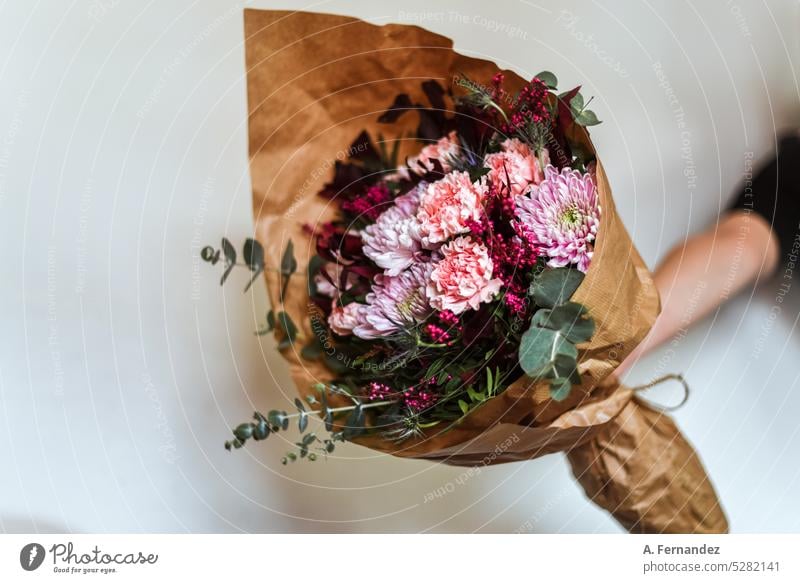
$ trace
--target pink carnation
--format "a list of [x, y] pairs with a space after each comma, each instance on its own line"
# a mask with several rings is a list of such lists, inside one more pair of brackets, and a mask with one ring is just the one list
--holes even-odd
[[548, 265], [552, 267], [561, 267], [575, 263], [579, 270], [585, 273], [588, 269], [593, 253], [593, 244], [599, 227], [601, 212], [596, 189], [592, 176], [569, 168], [563, 168], [560, 172], [551, 165], [545, 169], [545, 180], [533, 188], [530, 195], [516, 198], [518, 220], [515, 225], [519, 233], [544, 251], [549, 258]]
[[434, 169], [433, 160], [438, 160], [444, 172], [449, 172], [452, 168], [450, 161], [458, 155], [460, 148], [456, 131], [451, 131], [448, 135], [440, 139], [435, 143], [430, 144], [424, 147], [417, 156], [409, 158], [407, 164], [410, 170], [419, 175], [423, 175]]
[[343, 307], [336, 301], [328, 318], [328, 325], [334, 333], [344, 336], [352, 334], [355, 327], [362, 321], [361, 316], [361, 312], [364, 307], [363, 304], [352, 302]]
[[427, 318], [432, 311], [425, 295], [425, 288], [432, 267], [431, 263], [416, 263], [397, 276], [377, 275], [372, 290], [366, 297], [367, 304], [363, 305], [358, 315], [359, 323], [352, 329], [356, 336], [366, 339], [389, 336], [401, 330], [404, 326], [415, 325]]
[[426, 292], [432, 306], [438, 310], [449, 310], [455, 314], [460, 314], [469, 308], [477, 309], [480, 303], [490, 301], [499, 291], [502, 283], [500, 279], [493, 278], [493, 264], [486, 247], [468, 236], [461, 236], [441, 247], [442, 258], [435, 266], [430, 276], [430, 281], [427, 286]]
[[454, 236], [469, 232], [471, 224], [480, 220], [483, 213], [483, 204], [487, 191], [485, 181], [472, 182], [467, 172], [458, 171], [447, 174], [444, 178], [428, 185], [421, 197], [417, 215], [421, 240], [424, 247], [429, 248]]
[[[492, 183], [501, 187], [504, 191], [508, 191], [510, 181], [510, 192], [515, 195], [519, 195], [528, 191], [532, 185], [539, 184], [543, 179], [543, 173], [539, 162], [530, 147], [516, 138], [506, 139], [502, 145], [503, 151], [487, 155], [485, 161], [486, 166], [490, 168], [489, 178]], [[542, 160], [544, 164], [549, 164], [549, 156], [546, 149], [542, 151]]]
[[395, 276], [412, 264], [418, 256], [421, 249], [421, 245], [418, 232], [418, 222], [415, 216], [419, 202], [420, 197], [419, 188], [397, 198], [393, 206], [382, 213], [374, 224], [367, 226], [361, 234], [364, 254], [371, 259], [389, 275]]

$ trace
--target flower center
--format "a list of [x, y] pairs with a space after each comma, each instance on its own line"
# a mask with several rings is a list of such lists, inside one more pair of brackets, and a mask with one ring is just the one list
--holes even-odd
[[397, 305], [398, 312], [403, 318], [409, 319], [413, 317], [414, 312], [413, 307], [416, 303], [416, 294], [417, 293], [413, 292], [406, 295]]
[[582, 215], [578, 209], [574, 206], [570, 206], [563, 211], [560, 218], [562, 223], [563, 224], [569, 227], [573, 227], [580, 224], [582, 220]]

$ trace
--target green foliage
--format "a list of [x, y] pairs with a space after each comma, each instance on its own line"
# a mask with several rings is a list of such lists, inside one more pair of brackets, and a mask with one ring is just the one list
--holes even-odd
[[577, 349], [560, 331], [533, 326], [523, 334], [519, 350], [519, 364], [528, 376], [535, 377], [544, 377], [551, 371], [558, 356], [575, 359], [577, 358]]
[[[586, 109], [591, 99], [585, 103], [582, 95], [578, 92], [571, 98], [569, 105], [571, 113], [575, 122], [579, 125], [588, 127], [599, 124], [601, 122], [593, 111]], [[568, 93], [562, 93], [558, 98], [565, 99]]]
[[546, 269], [536, 276], [531, 284], [529, 292], [538, 306], [545, 308], [552, 308], [569, 300], [580, 285], [585, 275], [576, 268], [562, 267], [558, 268]]
[[225, 258], [225, 270], [221, 276], [220, 285], [223, 285], [236, 264], [237, 256], [236, 250], [227, 238], [223, 238], [221, 241], [222, 251]]
[[283, 332], [283, 337], [278, 345], [278, 350], [283, 350], [293, 345], [296, 339], [298, 331], [297, 327], [289, 315], [285, 312], [282, 311], [277, 314], [277, 326]]
[[576, 344], [590, 340], [595, 330], [594, 321], [588, 317], [586, 308], [581, 304], [574, 302], [568, 302], [550, 309], [541, 309], [535, 313], [531, 321], [532, 327], [545, 328], [558, 331], [569, 341]]
[[577, 269], [566, 267], [546, 270], [535, 275], [529, 291], [539, 309], [533, 314], [530, 327], [522, 336], [519, 349], [519, 365], [527, 375], [537, 380], [549, 379], [551, 397], [557, 401], [567, 399], [573, 386], [581, 382], [577, 364], [578, 351], [576, 345], [590, 340], [595, 331], [595, 324], [582, 304], [569, 301], [585, 277]]
[[557, 88], [558, 83], [556, 75], [549, 71], [543, 71], [534, 76], [545, 84], [549, 89], [554, 90]]
[[[312, 411], [308, 409], [298, 397], [294, 401], [296, 413], [291, 414], [281, 410], [270, 410], [266, 416], [257, 411], [253, 415], [253, 421], [240, 424], [232, 431], [235, 439], [225, 442], [225, 450], [240, 449], [250, 439], [257, 441], [265, 440], [273, 433], [289, 431], [293, 418], [297, 420], [297, 429], [301, 436], [299, 441], [295, 442], [297, 452], [289, 452], [280, 460], [284, 465], [302, 458], [314, 462], [318, 457], [318, 453], [326, 456], [335, 451], [335, 442], [340, 441], [360, 435], [365, 429], [365, 420], [364, 405], [357, 403], [350, 407], [330, 408], [327, 403], [326, 389], [334, 389], [321, 384], [321, 400], [317, 400], [313, 395], [305, 398], [309, 405], [321, 404], [319, 414], [324, 418], [326, 428], [331, 434], [329, 438], [321, 438], [314, 432], [307, 432]], [[334, 415], [348, 414], [346, 425], [343, 431], [334, 431], [332, 426]]]
[[280, 272], [283, 282], [282, 286], [281, 301], [285, 298], [287, 286], [290, 278], [297, 270], [297, 262], [294, 256], [293, 249], [293, 243], [291, 239], [289, 239], [281, 260]]

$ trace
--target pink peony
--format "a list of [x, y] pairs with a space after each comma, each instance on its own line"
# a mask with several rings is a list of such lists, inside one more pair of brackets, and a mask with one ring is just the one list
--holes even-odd
[[397, 276], [377, 275], [372, 290], [366, 297], [367, 303], [358, 314], [359, 324], [352, 329], [356, 336], [366, 339], [389, 336], [399, 331], [405, 326], [418, 324], [427, 318], [432, 311], [425, 295], [425, 288], [432, 267], [431, 263], [416, 263]]
[[447, 174], [444, 178], [428, 185], [421, 197], [417, 214], [419, 225], [419, 232], [423, 246], [429, 248], [445, 241], [453, 236], [469, 232], [471, 224], [479, 220], [483, 214], [483, 204], [487, 191], [484, 179], [473, 184], [467, 172], [458, 171]]
[[344, 336], [352, 334], [354, 329], [361, 321], [361, 312], [364, 307], [363, 304], [352, 302], [343, 307], [336, 301], [328, 318], [328, 323], [332, 331], [337, 334]]
[[469, 308], [477, 309], [480, 303], [490, 301], [498, 292], [503, 282], [499, 279], [493, 279], [493, 264], [486, 247], [468, 236], [461, 236], [441, 247], [442, 259], [434, 266], [426, 291], [431, 304], [436, 310], [448, 310], [455, 314], [460, 314]]
[[450, 161], [458, 155], [460, 148], [456, 131], [451, 131], [448, 135], [440, 139], [435, 143], [430, 144], [424, 147], [417, 156], [409, 158], [407, 162], [408, 168], [413, 172], [419, 175], [423, 175], [434, 169], [433, 160], [438, 160], [444, 172], [449, 172], [452, 168]]
[[599, 227], [601, 212], [597, 192], [592, 176], [566, 167], [560, 171], [549, 165], [545, 170], [545, 178], [529, 195], [516, 198], [518, 220], [515, 225], [519, 233], [544, 250], [549, 259], [548, 266], [561, 267], [575, 263], [579, 270], [585, 273], [588, 269], [593, 253], [593, 244]]
[[388, 275], [395, 276], [412, 264], [418, 256], [421, 249], [421, 245], [418, 233], [418, 222], [415, 216], [420, 199], [419, 188], [397, 198], [393, 206], [382, 213], [374, 224], [367, 226], [361, 234], [364, 254], [385, 270]]
[[[528, 145], [515, 138], [505, 140], [502, 145], [503, 151], [487, 155], [485, 161], [486, 166], [490, 168], [489, 180], [504, 191], [508, 191], [510, 181], [510, 192], [515, 195], [523, 194], [529, 190], [531, 186], [538, 184], [543, 180], [543, 174], [540, 163]], [[547, 165], [550, 160], [546, 149], [542, 151], [542, 162]]]

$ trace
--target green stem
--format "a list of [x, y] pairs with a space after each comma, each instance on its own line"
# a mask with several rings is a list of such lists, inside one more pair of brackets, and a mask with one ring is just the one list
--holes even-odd
[[492, 107], [501, 113], [501, 114], [506, 122], [508, 122], [508, 118], [506, 114], [500, 106], [493, 101], [489, 100], [487, 105]]
[[428, 343], [418, 339], [417, 342], [417, 346], [419, 346], [427, 348], [445, 348], [449, 346], [446, 344]]
[[[369, 403], [360, 405], [363, 409], [367, 409], [381, 407], [394, 404], [394, 401], [383, 401], [379, 402]], [[353, 405], [351, 406], [347, 406], [332, 408], [328, 408], [328, 411], [333, 414], [355, 410], [359, 405]], [[284, 417], [288, 419], [298, 417], [304, 413], [298, 412], [296, 413], [288, 414]]]

